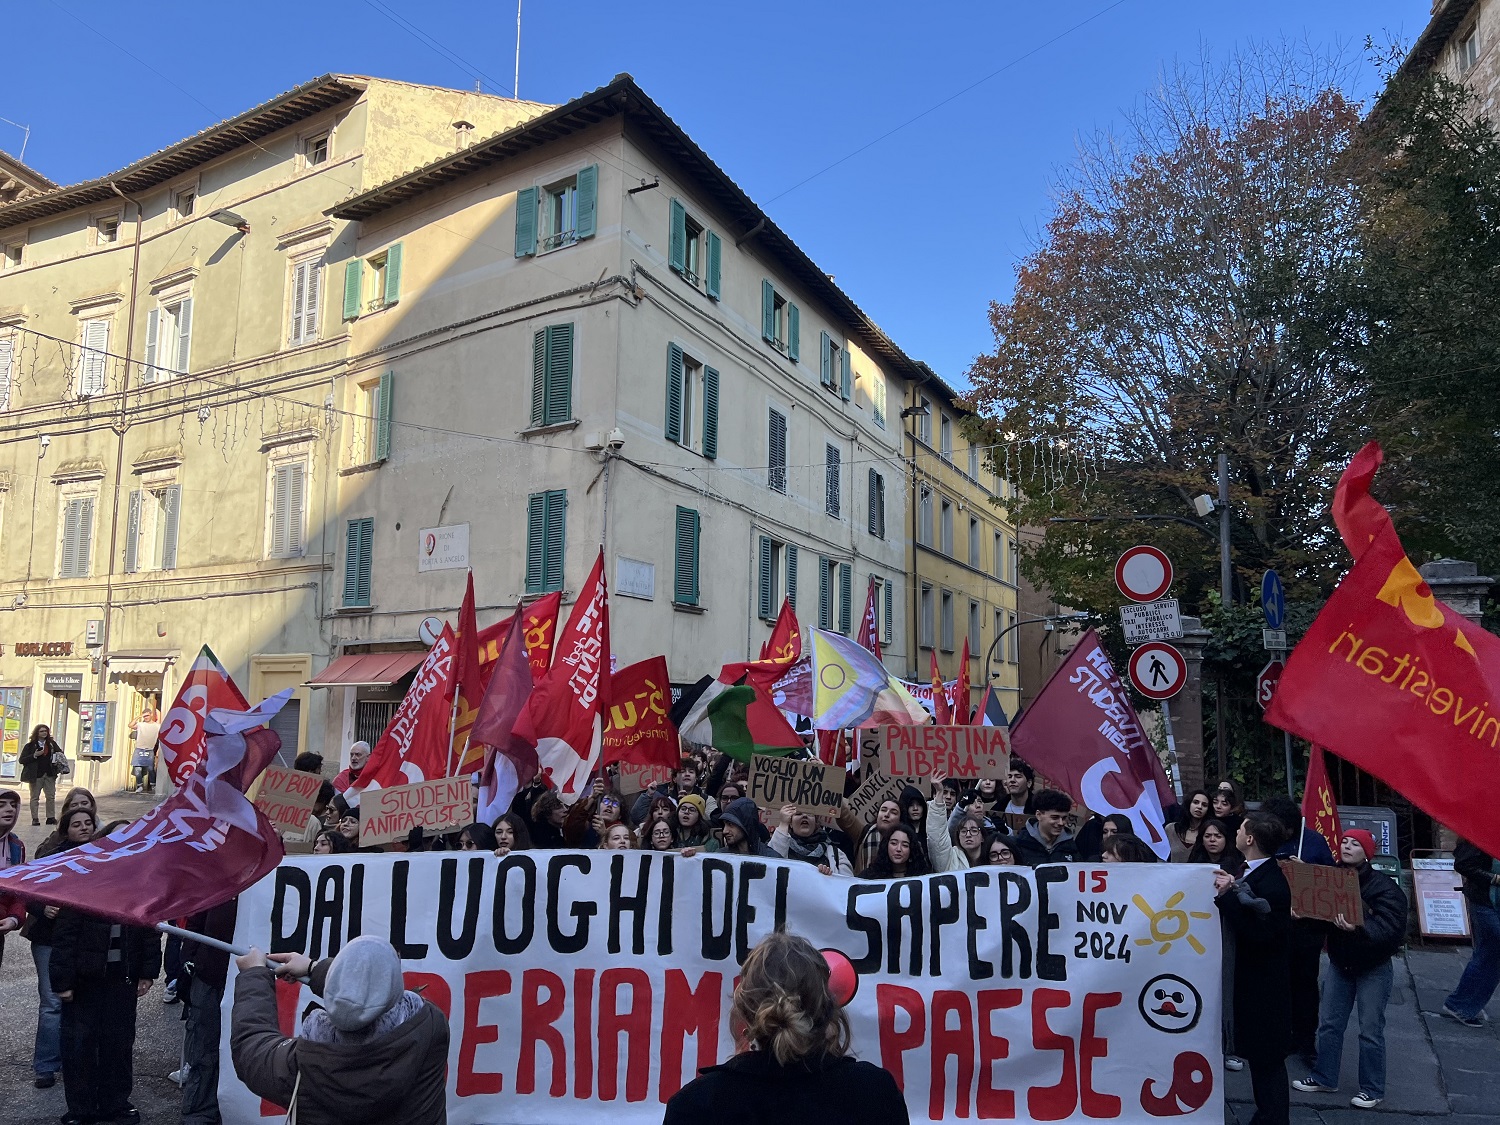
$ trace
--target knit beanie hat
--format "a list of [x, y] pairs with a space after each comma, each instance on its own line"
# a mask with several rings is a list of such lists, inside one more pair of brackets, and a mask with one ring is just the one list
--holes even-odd
[[705, 799], [700, 795], [694, 793], [690, 793], [682, 797], [679, 802], [679, 806], [684, 805], [690, 805], [696, 808], [699, 815], [700, 819], [706, 819], [707, 815], [707, 807]]
[[1374, 858], [1377, 852], [1373, 834], [1367, 830], [1355, 828], [1343, 829], [1342, 838], [1347, 839], [1352, 838], [1364, 850], [1366, 863]]
[[370, 1025], [397, 1002], [405, 990], [399, 956], [388, 940], [365, 934], [349, 942], [334, 959], [324, 982], [323, 1006], [335, 1027], [342, 1031], [358, 1031]]

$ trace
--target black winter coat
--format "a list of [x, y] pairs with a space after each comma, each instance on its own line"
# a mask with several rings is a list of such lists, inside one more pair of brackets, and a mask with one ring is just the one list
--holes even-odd
[[1285, 877], [1274, 859], [1267, 859], [1246, 875], [1244, 881], [1254, 895], [1270, 904], [1270, 912], [1262, 914], [1241, 902], [1232, 889], [1216, 899], [1225, 925], [1233, 931], [1235, 946], [1234, 979], [1234, 1039], [1238, 1055], [1283, 1058], [1290, 1048], [1291, 1023], [1289, 954], [1291, 894]]
[[1036, 819], [1032, 817], [1024, 830], [1015, 834], [1012, 841], [1014, 854], [1018, 863], [1032, 867], [1050, 863], [1075, 862], [1080, 858], [1076, 840], [1064, 830], [1049, 850], [1040, 835]]
[[1461, 876], [1464, 897], [1471, 902], [1486, 906], [1493, 906], [1491, 891], [1494, 885], [1492, 879], [1494, 859], [1475, 845], [1464, 840], [1459, 840], [1454, 850], [1455, 872]]
[[1327, 949], [1330, 962], [1347, 974], [1360, 975], [1382, 966], [1400, 949], [1406, 933], [1407, 899], [1397, 884], [1365, 862], [1358, 873], [1364, 917], [1364, 923], [1352, 931], [1344, 931], [1335, 926], [1328, 926]]
[[52, 754], [61, 751], [61, 747], [50, 737], [43, 743], [28, 741], [20, 751], [18, 761], [21, 768], [20, 781], [27, 782], [58, 776], [59, 772], [52, 760]]
[[669, 1100], [662, 1125], [786, 1125], [797, 1122], [815, 1122], [819, 1125], [909, 1125], [906, 1103], [891, 1074], [875, 1064], [844, 1057], [782, 1067], [770, 1053], [757, 1051], [738, 1054], [719, 1066], [706, 1068]]
[[[112, 921], [65, 907], [54, 921], [51, 939], [50, 980], [55, 993], [105, 980]], [[122, 958], [126, 981], [155, 980], [162, 967], [161, 936], [157, 931], [124, 924], [121, 939]]]

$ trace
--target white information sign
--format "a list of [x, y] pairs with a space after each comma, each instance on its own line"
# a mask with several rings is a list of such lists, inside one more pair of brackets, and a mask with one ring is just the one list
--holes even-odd
[[1134, 646], [1153, 641], [1180, 639], [1183, 634], [1178, 599], [1163, 599], [1152, 602], [1124, 605], [1119, 608], [1126, 644]]
[[418, 573], [452, 569], [465, 569], [469, 567], [469, 523], [422, 529], [418, 532]]

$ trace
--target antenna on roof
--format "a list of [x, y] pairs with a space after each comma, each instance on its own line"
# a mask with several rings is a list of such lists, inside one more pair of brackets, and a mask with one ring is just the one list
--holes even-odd
[[515, 67], [513, 86], [513, 95], [519, 101], [519, 74], [521, 43], [521, 26], [522, 0], [518, 0], [517, 9], [516, 42]]
[[[24, 163], [24, 157], [31, 130], [30, 126], [14, 122], [7, 118], [0, 117], [0, 122], [11, 125], [23, 131], [23, 141], [17, 158], [18, 162]], [[519, 44], [518, 46], [518, 61], [519, 59]]]

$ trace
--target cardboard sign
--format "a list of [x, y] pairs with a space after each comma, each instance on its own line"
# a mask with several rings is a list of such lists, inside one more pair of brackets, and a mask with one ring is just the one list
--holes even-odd
[[623, 794], [639, 793], [654, 786], [670, 782], [674, 771], [666, 765], [658, 764], [645, 765], [621, 760], [618, 765], [619, 791]]
[[361, 800], [360, 847], [403, 839], [415, 828], [422, 828], [427, 835], [440, 834], [458, 829], [472, 822], [474, 813], [468, 777], [452, 777], [406, 785], [364, 791]]
[[1299, 917], [1316, 919], [1332, 923], [1340, 913], [1352, 925], [1360, 925], [1363, 921], [1362, 905], [1357, 874], [1352, 868], [1335, 867], [1281, 860], [1279, 864], [1287, 878], [1292, 898], [1291, 910]]
[[[1119, 1125], [1199, 1125], [1224, 1121], [1220, 922], [1206, 865], [1150, 864], [985, 867], [890, 882], [824, 877], [811, 864], [720, 854], [683, 857], [638, 850], [311, 856], [293, 858], [239, 896], [234, 944], [319, 958], [337, 954], [356, 933], [386, 936], [401, 952], [406, 981], [445, 1014], [451, 1039], [444, 1088], [448, 1123], [661, 1125], [665, 1104], [700, 1069], [735, 1054], [734, 979], [750, 949], [783, 926], [823, 950], [846, 994], [852, 1053], [896, 1074], [912, 1124], [1002, 1118]], [[220, 1037], [219, 1104], [225, 1125], [279, 1125], [285, 1115], [245, 1087], [235, 1072], [228, 1034]], [[304, 984], [277, 982], [282, 1035], [295, 1036], [313, 995]], [[236, 987], [231, 974], [222, 1010], [228, 1027]]]
[[843, 805], [845, 812], [865, 825], [873, 824], [880, 805], [887, 799], [898, 800], [903, 789], [910, 784], [927, 793], [926, 779], [889, 778], [877, 769], [871, 771], [856, 791], [844, 800]]
[[883, 728], [881, 771], [888, 777], [930, 777], [939, 771], [955, 779], [1004, 778], [1009, 769], [1010, 751], [1010, 734], [1008, 728], [977, 725], [949, 726], [887, 726]]
[[264, 772], [254, 804], [278, 830], [304, 832], [323, 781], [321, 775], [269, 767]]
[[843, 796], [845, 771], [841, 766], [826, 764], [818, 760], [797, 760], [771, 755], [754, 755], [752, 761], [749, 795], [760, 808], [778, 811], [786, 805], [795, 805], [799, 811], [820, 815], [835, 815]]

